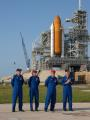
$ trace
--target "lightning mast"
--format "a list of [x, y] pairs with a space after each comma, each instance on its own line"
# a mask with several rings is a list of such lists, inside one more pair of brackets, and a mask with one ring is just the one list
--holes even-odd
[[83, 1], [79, 0], [79, 10], [83, 9], [82, 8], [82, 2]]

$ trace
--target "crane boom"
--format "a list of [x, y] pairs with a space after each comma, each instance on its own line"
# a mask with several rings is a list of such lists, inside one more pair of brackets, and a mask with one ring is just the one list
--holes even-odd
[[24, 55], [27, 68], [28, 70], [30, 67], [30, 60], [28, 56], [26, 48], [23, 37], [21, 32], [20, 31], [21, 41], [22, 39], [22, 44]]

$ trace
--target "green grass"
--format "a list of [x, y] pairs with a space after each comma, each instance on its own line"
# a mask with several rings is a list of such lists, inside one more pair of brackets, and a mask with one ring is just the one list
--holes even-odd
[[[12, 89], [10, 85], [5, 85], [7, 86], [0, 85], [0, 104], [9, 103], [11, 103], [12, 99]], [[76, 88], [73, 88], [73, 102], [90, 102], [90, 92], [85, 92], [81, 91], [81, 89], [77, 87], [78, 88], [74, 87]], [[27, 85], [24, 85], [23, 88], [23, 102], [25, 103], [29, 103], [29, 91], [28, 93], [29, 90]], [[41, 103], [45, 102], [45, 100], [46, 88], [44, 86], [40, 86], [39, 91], [40, 91], [39, 96], [40, 94], [40, 101]], [[57, 90], [57, 102], [62, 102], [62, 86], [58, 85]], [[90, 87], [88, 88], [89, 90], [90, 88]]]

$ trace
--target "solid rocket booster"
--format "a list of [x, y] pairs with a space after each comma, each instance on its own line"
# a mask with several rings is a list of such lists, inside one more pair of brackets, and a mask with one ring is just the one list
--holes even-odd
[[54, 55], [54, 27], [53, 22], [50, 29], [51, 29], [51, 57], [55, 56]]
[[62, 51], [62, 33], [61, 24], [61, 20], [59, 16], [56, 16], [54, 20], [54, 54], [57, 55], [61, 55]]

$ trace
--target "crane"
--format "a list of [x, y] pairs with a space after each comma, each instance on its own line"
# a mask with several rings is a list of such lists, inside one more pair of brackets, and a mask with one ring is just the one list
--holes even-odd
[[22, 46], [24, 54], [26, 64], [27, 68], [28, 71], [30, 68], [30, 60], [27, 53], [26, 47], [24, 41], [24, 39], [21, 32], [20, 33], [20, 34], [22, 42]]

